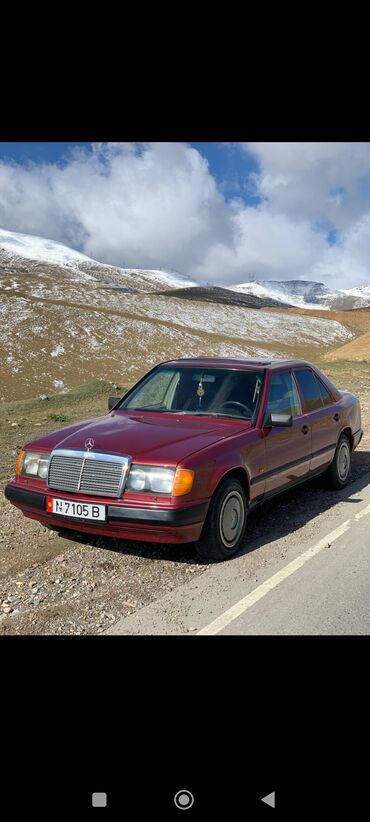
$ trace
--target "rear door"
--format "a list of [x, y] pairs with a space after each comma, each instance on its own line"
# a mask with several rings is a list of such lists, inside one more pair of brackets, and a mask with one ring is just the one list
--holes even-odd
[[311, 456], [311, 430], [307, 419], [303, 416], [299, 394], [290, 370], [272, 373], [266, 407], [265, 416], [272, 413], [290, 414], [293, 418], [293, 425], [289, 427], [272, 427], [264, 428], [266, 447], [266, 483], [265, 494], [271, 494], [290, 485], [308, 475]]
[[337, 441], [339, 435], [340, 419], [338, 404], [334, 401], [329, 392], [312, 370], [307, 367], [294, 369], [294, 373], [299, 389], [304, 412], [304, 417], [312, 432], [312, 453], [310, 467], [311, 472], [330, 464], [333, 459]]

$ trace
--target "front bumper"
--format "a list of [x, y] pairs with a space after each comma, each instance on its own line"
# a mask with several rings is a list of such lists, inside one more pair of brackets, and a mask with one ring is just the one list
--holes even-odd
[[[89, 520], [60, 516], [46, 511], [46, 496], [56, 496], [55, 492], [43, 493], [17, 487], [17, 483], [10, 483], [5, 487], [4, 496], [13, 504], [21, 509], [25, 516], [35, 519], [47, 525], [51, 525], [78, 531], [127, 539], [161, 542], [180, 543], [196, 541], [200, 535], [207, 512], [209, 502], [203, 502], [184, 507], [163, 509], [146, 508], [123, 505], [112, 505], [105, 501], [107, 509], [107, 518], [105, 522], [93, 522]], [[87, 501], [83, 499], [75, 500], [80, 502]]]

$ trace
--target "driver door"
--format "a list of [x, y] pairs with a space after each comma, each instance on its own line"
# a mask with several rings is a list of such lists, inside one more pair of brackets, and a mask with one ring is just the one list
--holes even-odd
[[293, 425], [288, 427], [263, 427], [266, 446], [266, 480], [265, 495], [271, 495], [305, 477], [309, 472], [311, 453], [311, 427], [307, 422], [307, 417], [303, 416], [298, 392], [291, 371], [274, 372], [271, 377], [265, 412], [265, 422], [271, 413], [290, 414], [293, 418]]

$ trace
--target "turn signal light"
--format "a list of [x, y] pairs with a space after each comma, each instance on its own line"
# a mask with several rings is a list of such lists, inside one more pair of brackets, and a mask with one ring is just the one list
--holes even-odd
[[173, 484], [172, 492], [172, 496], [181, 496], [186, 494], [190, 492], [192, 488], [194, 480], [195, 472], [191, 470], [187, 469], [177, 468]]
[[22, 449], [19, 454], [17, 459], [16, 466], [16, 477], [19, 478], [22, 464], [25, 453], [26, 452]]

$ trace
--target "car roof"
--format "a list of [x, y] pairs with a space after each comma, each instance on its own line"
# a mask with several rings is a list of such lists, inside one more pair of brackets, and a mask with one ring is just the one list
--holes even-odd
[[312, 366], [308, 361], [296, 359], [253, 358], [243, 359], [208, 357], [200, 358], [182, 358], [175, 360], [163, 362], [161, 365], [175, 366], [193, 366], [198, 368], [205, 367], [225, 368], [236, 369], [254, 369], [257, 367], [264, 369], [277, 369], [283, 366], [287, 367], [308, 366]]

